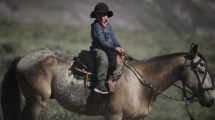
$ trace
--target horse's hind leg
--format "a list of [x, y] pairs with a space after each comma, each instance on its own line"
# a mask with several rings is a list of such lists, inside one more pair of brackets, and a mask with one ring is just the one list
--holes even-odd
[[37, 116], [38, 116], [40, 112], [43, 108], [45, 104], [45, 101], [41, 98], [43, 97], [37, 96], [34, 97], [29, 99], [30, 98], [27, 98], [25, 104], [24, 108], [22, 112], [22, 120], [35, 120]]
[[22, 112], [22, 119], [25, 120], [35, 120], [38, 115], [45, 105], [46, 102], [49, 98], [51, 94], [51, 91], [50, 78], [44, 79], [41, 77], [37, 77], [35, 78], [34, 77], [27, 79], [22, 79], [24, 80], [20, 81], [20, 87], [25, 98], [25, 105]]

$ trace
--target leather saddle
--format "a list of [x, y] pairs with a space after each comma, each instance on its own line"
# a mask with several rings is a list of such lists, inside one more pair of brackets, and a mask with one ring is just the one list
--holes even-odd
[[[89, 86], [93, 87], [94, 86], [96, 82], [95, 67], [96, 62], [94, 57], [96, 53], [94, 51], [82, 50], [77, 56], [73, 58], [73, 63], [71, 67], [69, 69], [72, 73], [76, 79], [80, 80], [84, 80], [85, 86], [85, 87], [89, 87]], [[123, 71], [124, 66], [122, 61], [122, 55], [121, 58], [118, 54], [117, 61], [117, 67], [112, 78], [113, 78], [113, 81], [117, 81], [121, 76]]]

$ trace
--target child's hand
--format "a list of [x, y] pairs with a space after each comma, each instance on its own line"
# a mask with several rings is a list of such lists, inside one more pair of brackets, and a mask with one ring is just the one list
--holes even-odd
[[125, 51], [124, 50], [124, 49], [120, 47], [116, 47], [115, 50], [120, 53]]

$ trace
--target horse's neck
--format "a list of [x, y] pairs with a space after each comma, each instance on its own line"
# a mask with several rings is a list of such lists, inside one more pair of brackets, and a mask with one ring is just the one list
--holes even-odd
[[184, 57], [182, 57], [178, 56], [180, 57], [176, 57], [169, 59], [163, 59], [151, 62], [145, 63], [143, 68], [144, 70], [144, 78], [149, 81], [150, 84], [161, 91], [163, 91], [170, 87], [172, 84], [173, 83], [178, 80], [178, 77], [180, 73], [180, 70], [182, 66], [184, 63]]

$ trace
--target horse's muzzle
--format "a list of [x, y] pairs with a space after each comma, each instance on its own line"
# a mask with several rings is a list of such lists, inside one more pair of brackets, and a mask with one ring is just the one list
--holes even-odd
[[204, 94], [204, 97], [199, 99], [199, 102], [202, 107], [207, 107], [208, 108], [212, 106], [213, 105], [215, 100], [214, 97], [207, 95], [209, 94]]

